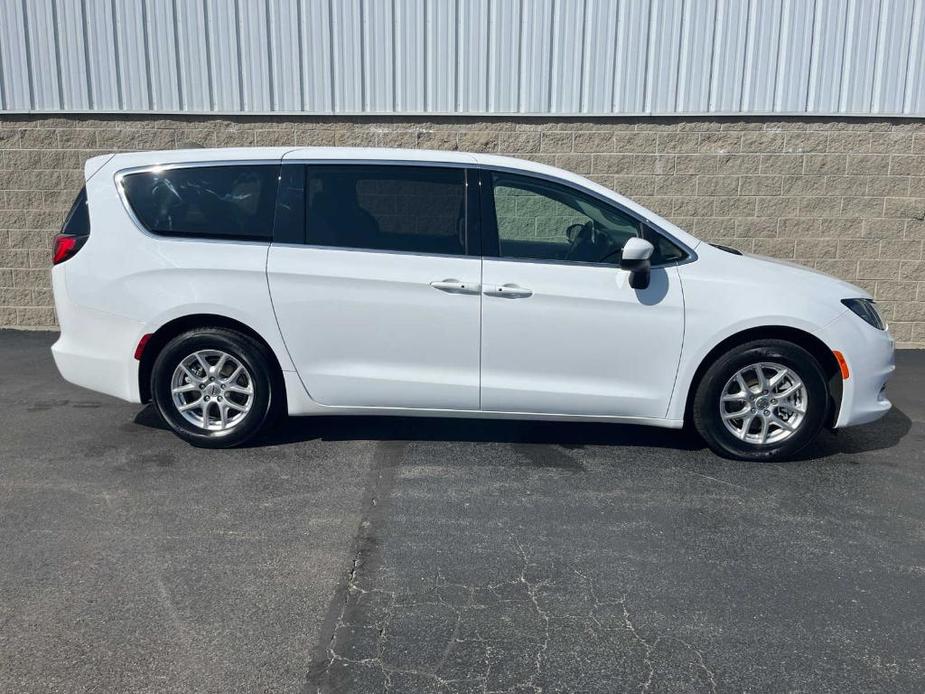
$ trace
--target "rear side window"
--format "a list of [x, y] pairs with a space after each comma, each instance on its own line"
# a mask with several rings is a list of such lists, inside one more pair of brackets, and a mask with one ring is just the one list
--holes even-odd
[[276, 193], [279, 171], [279, 165], [230, 165], [223, 166], [186, 167], [142, 172], [124, 175], [122, 183], [127, 201], [141, 224], [150, 232], [163, 235], [244, 240], [270, 240], [272, 235]]
[[88, 210], [86, 188], [83, 187], [72, 204], [63, 224], [60, 233], [75, 236], [87, 236], [90, 232], [90, 226]]
[[465, 170], [458, 168], [422, 167], [391, 165], [366, 166], [322, 165], [309, 167], [306, 183], [307, 223], [307, 243], [312, 245], [407, 252], [464, 255], [466, 251]]

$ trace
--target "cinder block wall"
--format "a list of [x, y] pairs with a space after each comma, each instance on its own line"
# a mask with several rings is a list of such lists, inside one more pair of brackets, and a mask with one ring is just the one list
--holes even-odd
[[498, 152], [549, 163], [584, 174], [639, 201], [704, 239], [804, 264], [867, 288], [876, 297], [900, 346], [925, 348], [925, 120], [832, 119], [535, 119], [251, 118], [178, 117], [174, 118], [0, 116], [0, 327], [54, 327], [55, 321], [49, 278], [50, 242], [82, 181], [82, 161], [93, 155], [116, 151], [175, 148], [179, 146], [328, 145], [408, 147]]

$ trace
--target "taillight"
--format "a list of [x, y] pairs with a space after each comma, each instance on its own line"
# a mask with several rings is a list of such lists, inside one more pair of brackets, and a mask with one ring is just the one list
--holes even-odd
[[90, 227], [86, 188], [80, 190], [65, 219], [60, 233], [54, 238], [52, 263], [56, 265], [74, 256], [81, 248], [89, 237]]
[[88, 238], [87, 236], [76, 236], [64, 234], [59, 234], [54, 237], [52, 264], [56, 265], [74, 256], [80, 249]]

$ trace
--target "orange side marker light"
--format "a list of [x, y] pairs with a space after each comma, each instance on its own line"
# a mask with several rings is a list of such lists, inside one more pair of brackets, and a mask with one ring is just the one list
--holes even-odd
[[849, 377], [849, 369], [846, 360], [844, 356], [841, 352], [837, 350], [832, 350], [840, 369], [842, 380], [847, 380]]

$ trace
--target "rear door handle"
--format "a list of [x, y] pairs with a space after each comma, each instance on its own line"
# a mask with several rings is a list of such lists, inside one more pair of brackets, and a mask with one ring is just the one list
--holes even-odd
[[507, 298], [527, 298], [533, 295], [533, 291], [527, 288], [521, 287], [515, 284], [508, 283], [500, 286], [491, 286], [486, 288], [483, 293], [488, 296], [502, 297]]
[[478, 294], [482, 287], [478, 284], [459, 281], [455, 279], [444, 279], [446, 280], [430, 282], [430, 286], [441, 291], [458, 294]]

